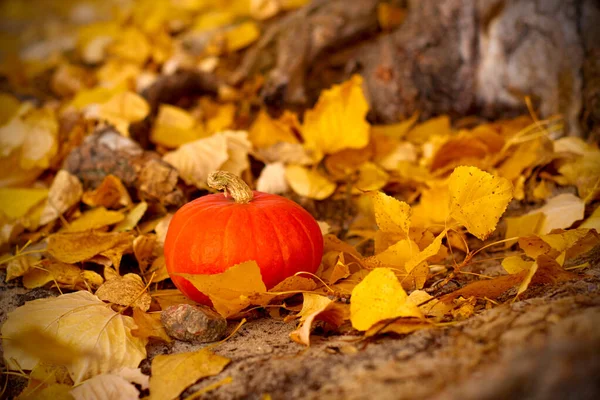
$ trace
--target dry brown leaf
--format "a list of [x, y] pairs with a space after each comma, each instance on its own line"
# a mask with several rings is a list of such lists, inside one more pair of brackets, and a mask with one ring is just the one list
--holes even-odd
[[99, 287], [95, 294], [101, 300], [124, 306], [137, 307], [146, 312], [150, 308], [151, 300], [151, 296], [147, 293], [144, 282], [138, 274], [129, 273], [124, 276], [106, 281], [103, 285]]
[[43, 260], [40, 265], [32, 268], [23, 275], [23, 287], [30, 289], [41, 287], [52, 282], [60, 287], [75, 290], [94, 290], [103, 284], [104, 280], [99, 274], [93, 271], [85, 270], [73, 265], [50, 260]]
[[323, 321], [336, 329], [350, 316], [347, 304], [336, 303], [327, 297], [311, 293], [304, 293], [304, 297], [303, 308], [297, 316], [300, 317], [300, 324], [297, 329], [290, 333], [290, 338], [297, 343], [310, 346], [310, 335], [314, 322], [318, 320]]

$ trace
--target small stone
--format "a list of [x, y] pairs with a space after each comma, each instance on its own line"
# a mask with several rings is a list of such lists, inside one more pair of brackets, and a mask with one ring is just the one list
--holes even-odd
[[196, 343], [203, 343], [217, 341], [222, 337], [227, 327], [227, 322], [223, 317], [208, 307], [200, 305], [181, 304], [172, 306], [161, 312], [161, 321], [168, 335], [176, 339]]

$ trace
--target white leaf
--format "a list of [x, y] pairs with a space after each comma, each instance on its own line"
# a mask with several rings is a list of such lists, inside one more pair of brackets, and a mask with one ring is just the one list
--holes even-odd
[[145, 347], [147, 340], [135, 337], [130, 332], [136, 326], [133, 319], [114, 312], [109, 306], [87, 291], [79, 291], [54, 298], [39, 299], [29, 302], [10, 313], [1, 330], [3, 341], [4, 356], [10, 369], [18, 369], [31, 370], [39, 361], [36, 357], [12, 345], [10, 339], [27, 330], [38, 329], [43, 331], [69, 346], [74, 350], [87, 355], [66, 366], [75, 384], [93, 376], [126, 367], [134, 368], [147, 356]]
[[[140, 394], [136, 387], [125, 377], [114, 374], [101, 374], [85, 381], [70, 392], [73, 396], [75, 400], [137, 400]], [[147, 388], [148, 377], [144, 375], [146, 377], [145, 381]]]
[[285, 168], [284, 164], [280, 162], [275, 163], [267, 164], [262, 171], [260, 176], [257, 181], [256, 187], [258, 191], [275, 194], [280, 194], [290, 190], [285, 177]]

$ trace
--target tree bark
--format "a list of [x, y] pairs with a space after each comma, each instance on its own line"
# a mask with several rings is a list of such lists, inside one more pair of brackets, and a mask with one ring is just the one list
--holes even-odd
[[371, 109], [370, 119], [375, 122], [394, 122], [418, 112], [423, 120], [442, 113], [457, 117], [476, 114], [492, 119], [526, 112], [525, 97], [529, 96], [541, 117], [562, 113], [570, 134], [580, 134], [597, 130], [600, 119], [599, 31], [597, 23], [600, 7], [595, 0], [421, 0], [408, 2], [408, 13], [404, 22], [391, 32], [381, 32], [377, 22], [378, 0], [351, 2], [345, 0], [313, 1], [310, 5], [272, 23], [261, 40], [247, 55], [234, 76], [234, 83], [258, 71], [267, 75], [262, 97], [266, 105], [309, 106], [314, 102], [322, 89], [357, 72], [363, 75]]

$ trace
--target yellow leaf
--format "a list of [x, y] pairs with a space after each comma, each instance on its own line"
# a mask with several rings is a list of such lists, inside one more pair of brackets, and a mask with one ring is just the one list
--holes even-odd
[[482, 240], [486, 239], [494, 230], [499, 219], [512, 199], [512, 184], [506, 179], [497, 177], [473, 167], [459, 167], [454, 170], [449, 179], [450, 203], [448, 215], [467, 228], [470, 233]]
[[425, 227], [434, 224], [444, 224], [448, 216], [449, 212], [450, 196], [449, 189], [447, 184], [440, 184], [431, 182], [429, 183], [430, 187], [422, 191], [419, 204], [413, 207], [413, 211], [414, 219], [413, 226], [418, 226]]
[[203, 349], [199, 351], [167, 355], [158, 355], [153, 359], [151, 368], [152, 372], [150, 380], [150, 400], [169, 400], [178, 398], [182, 391], [199, 380], [199, 379], [219, 374], [231, 360], [214, 354], [207, 349]]
[[521, 176], [527, 168], [531, 168], [542, 163], [546, 155], [550, 155], [551, 151], [549, 148], [551, 144], [548, 138], [540, 138], [538, 139], [530, 140], [518, 145], [514, 151], [497, 169], [499, 175], [513, 182]]
[[521, 256], [511, 256], [505, 258], [502, 262], [502, 267], [510, 274], [516, 274], [525, 271], [529, 271], [534, 262], [532, 261], [527, 261], [523, 260]]
[[48, 189], [26, 188], [0, 188], [0, 211], [10, 219], [16, 219], [22, 217], [32, 208], [43, 200], [48, 196]]
[[144, 215], [149, 205], [145, 202], [140, 202], [130, 211], [124, 219], [113, 228], [113, 231], [116, 232], [128, 231], [134, 229], [138, 223]]
[[96, 189], [92, 191], [85, 192], [82, 197], [81, 201], [92, 207], [101, 206], [108, 208], [118, 208], [121, 206], [127, 206], [131, 204], [131, 199], [127, 190], [119, 178], [113, 175], [107, 175]]
[[574, 160], [566, 163], [559, 167], [560, 174], [566, 178], [569, 184], [577, 186], [579, 196], [587, 203], [599, 197], [600, 193], [600, 151], [597, 149], [585, 152]]
[[506, 243], [506, 247], [510, 247], [517, 242], [518, 238], [540, 232], [540, 228], [541, 224], [544, 219], [544, 213], [530, 213], [517, 217], [507, 217], [504, 219], [506, 222], [506, 231], [505, 238], [517, 238]]
[[75, 96], [71, 102], [70, 105], [78, 109], [82, 109], [90, 105], [95, 104], [101, 104], [105, 103], [109, 100], [116, 95], [125, 91], [124, 88], [119, 86], [111, 88], [101, 87], [100, 86], [85, 90], [78, 91]]
[[132, 273], [128, 273], [121, 277], [111, 279], [107, 281], [99, 287], [95, 294], [101, 300], [116, 304], [138, 308], [146, 312], [150, 308], [151, 300], [151, 296], [147, 293], [144, 283], [139, 275]]
[[102, 284], [103, 279], [100, 275], [93, 271], [83, 271], [77, 266], [49, 260], [44, 260], [41, 265], [27, 271], [23, 276], [23, 287], [30, 289], [44, 286], [48, 283], [52, 282], [63, 288], [74, 290], [76, 289], [83, 290], [89, 289], [94, 290]]
[[23, 255], [18, 257], [13, 258], [7, 263], [6, 268], [6, 276], [5, 281], [7, 282], [18, 277], [22, 276], [28, 272], [36, 265], [40, 263], [39, 261], [41, 256], [38, 255], [36, 256]]
[[363, 262], [368, 266], [375, 267], [386, 266], [400, 268], [398, 267], [404, 268], [407, 261], [411, 260], [416, 256], [420, 254], [418, 245], [414, 241], [407, 239], [403, 239], [390, 246], [382, 252], [373, 256], [364, 259]]
[[339, 85], [335, 85], [330, 89], [322, 91], [318, 101], [314, 108], [306, 112], [302, 129], [302, 135], [305, 141], [306, 148], [314, 152], [315, 157], [318, 161], [326, 154], [330, 154], [348, 148], [358, 149], [367, 145], [369, 141], [369, 125], [365, 120], [368, 109], [368, 105], [361, 88], [362, 78], [358, 75], [354, 75], [351, 79]]
[[411, 208], [407, 203], [398, 200], [381, 192], [371, 193], [370, 196], [372, 200], [375, 217], [379, 230], [386, 232], [397, 233], [402, 235], [407, 238], [408, 237], [411, 220]]
[[82, 185], [77, 177], [64, 170], [60, 170], [57, 174], [49, 190], [47, 203], [44, 208], [40, 217], [39, 225], [44, 225], [56, 219], [71, 207], [80, 201], [83, 191]]
[[138, 29], [132, 26], [120, 30], [114, 41], [109, 48], [109, 53], [114, 56], [138, 64], [142, 64], [147, 60], [150, 55], [151, 49], [151, 45], [145, 35]]
[[285, 174], [286, 179], [290, 186], [298, 195], [318, 200], [322, 200], [331, 196], [336, 189], [336, 184], [317, 171], [296, 165], [291, 165], [286, 167]]
[[78, 232], [96, 229], [115, 224], [123, 220], [124, 216], [121, 212], [115, 211], [110, 211], [103, 207], [98, 207], [85, 212], [78, 218], [72, 222], [71, 222], [66, 231], [71, 232]]
[[376, 268], [369, 273], [352, 291], [350, 308], [352, 325], [355, 329], [363, 331], [367, 330], [380, 321], [400, 317], [412, 317], [423, 318], [423, 315], [416, 305], [408, 301], [408, 297], [402, 286], [391, 269], [385, 268]]
[[405, 139], [416, 144], [422, 144], [428, 141], [433, 136], [447, 136], [451, 134], [450, 118], [444, 115], [436, 118], [432, 118], [415, 126], [406, 134]]
[[20, 107], [20, 102], [13, 96], [9, 94], [5, 93], [0, 93], [0, 126], [4, 125], [10, 121], [18, 111]]
[[106, 233], [94, 231], [89, 231], [85, 232], [57, 233], [49, 236], [47, 252], [58, 260], [67, 263], [75, 263], [87, 260], [98, 254], [111, 249], [123, 243], [132, 242], [133, 238], [132, 234], [128, 232], [110, 233]]
[[249, 21], [240, 24], [229, 30], [225, 34], [226, 47], [228, 52], [234, 52], [242, 49], [248, 46], [257, 40], [261, 34], [257, 24], [251, 21]]
[[[545, 235], [533, 235], [519, 238], [519, 245], [524, 251], [526, 255], [534, 259], [541, 255], [546, 255], [554, 258], [558, 257], [561, 253], [571, 250], [577, 243], [584, 239], [591, 238], [591, 244], [589, 245], [593, 247], [594, 243], [598, 244], [598, 237], [587, 229], [575, 229], [558, 233]], [[587, 246], [585, 246], [579, 251], [584, 251]], [[576, 256], [577, 254], [571, 255]]]
[[407, 10], [403, 8], [396, 7], [388, 3], [379, 3], [377, 9], [377, 14], [379, 25], [382, 29], [386, 30], [390, 30], [402, 24], [407, 14]]
[[[131, 330], [135, 325], [132, 318], [118, 314], [95, 296], [86, 291], [80, 291], [52, 298], [40, 299], [28, 302], [9, 314], [2, 328], [4, 356], [10, 369], [21, 369], [30, 370], [40, 361], [39, 357], [15, 347], [11, 338], [16, 338], [28, 329], [36, 329], [42, 331], [68, 346], [71, 351], [94, 355], [79, 358], [67, 366], [72, 379], [77, 384], [95, 375], [124, 367], [135, 368], [146, 356], [145, 346], [147, 341], [131, 336]], [[45, 343], [36, 341], [37, 346]]]
[[261, 110], [249, 131], [249, 139], [256, 148], [266, 148], [280, 142], [295, 143], [299, 143], [293, 130], [300, 131], [300, 126], [298, 121], [296, 115], [288, 111], [284, 111], [284, 114], [278, 119], [272, 119], [266, 111]]
[[225, 131], [206, 138], [197, 140], [183, 145], [178, 149], [164, 155], [163, 160], [174, 166], [186, 183], [195, 185], [201, 188], [205, 188], [208, 174], [216, 170], [225, 170], [233, 173], [238, 176], [249, 167], [248, 155], [251, 145], [247, 138], [247, 131]]
[[46, 386], [40, 390], [36, 390], [36, 391], [30, 394], [25, 394], [19, 395], [18, 400], [72, 400], [74, 399], [70, 391], [72, 390], [72, 386], [64, 384], [59, 384], [55, 383]]
[[232, 127], [235, 121], [236, 106], [230, 102], [226, 104], [219, 104], [216, 109], [214, 115], [209, 118], [206, 122], [206, 129], [209, 135], [211, 134], [229, 129]]
[[359, 178], [355, 185], [359, 190], [366, 191], [373, 191], [378, 190], [384, 187], [387, 183], [389, 179], [389, 175], [382, 169], [375, 164], [370, 162], [365, 162], [359, 169]]
[[600, 232], [600, 206], [597, 206], [593, 212], [579, 227], [580, 228], [590, 229], [594, 229], [598, 232]]
[[225, 317], [230, 316], [242, 310], [249, 305], [248, 296], [258, 293], [266, 292], [267, 290], [261, 276], [260, 269], [255, 261], [248, 261], [231, 267], [221, 274], [203, 275], [179, 274], [184, 278], [188, 280], [201, 292], [210, 298], [216, 310]]
[[442, 243], [443, 238], [444, 238], [447, 231], [445, 230], [435, 238], [431, 244], [430, 244], [423, 250], [408, 260], [405, 265], [406, 272], [410, 272], [417, 266], [431, 257], [437, 255], [440, 250]]
[[382, 135], [390, 137], [397, 139], [403, 139], [405, 135], [409, 132], [419, 117], [418, 113], [414, 113], [409, 119], [403, 121], [396, 124], [384, 125], [375, 125], [371, 127], [371, 132], [376, 135]]
[[137, 307], [133, 309], [133, 318], [138, 328], [132, 330], [131, 332], [133, 336], [143, 338], [156, 338], [168, 343], [173, 341], [166, 332], [162, 323], [160, 313], [145, 313]]
[[340, 326], [348, 317], [347, 305], [335, 303], [327, 297], [311, 293], [303, 293], [304, 299], [302, 310], [297, 314], [301, 319], [298, 328], [290, 333], [290, 338], [297, 343], [309, 346], [311, 329], [314, 321], [319, 320], [323, 321], [336, 328]]
[[128, 128], [130, 123], [139, 121], [145, 118], [150, 113], [150, 107], [146, 100], [137, 94], [129, 91], [125, 91], [114, 95], [106, 102], [100, 105], [98, 112], [98, 117], [106, 120], [115, 126], [115, 127], [123, 136], [128, 136]]
[[187, 143], [201, 138], [204, 133], [201, 124], [187, 111], [177, 107], [165, 104], [161, 104], [159, 108], [158, 114], [153, 126], [150, 138], [152, 142], [170, 148], [175, 148]]
[[542, 213], [545, 217], [541, 223], [536, 233], [544, 234], [548, 233], [554, 229], [559, 229], [568, 228], [575, 222], [584, 218], [585, 205], [584, 201], [572, 194], [564, 193], [549, 199], [543, 207], [533, 210], [530, 214]]

